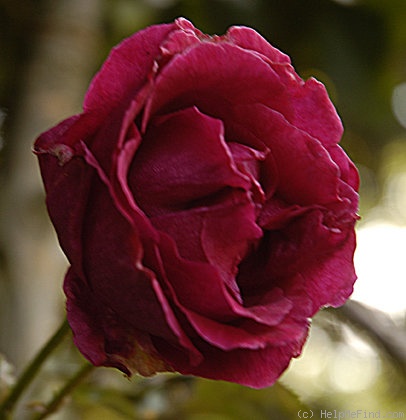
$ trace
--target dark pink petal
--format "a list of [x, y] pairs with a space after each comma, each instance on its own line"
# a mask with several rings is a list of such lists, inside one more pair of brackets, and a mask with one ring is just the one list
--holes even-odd
[[319, 140], [323, 145], [327, 146], [337, 144], [341, 139], [343, 131], [343, 127], [340, 119], [329, 97], [325, 87], [322, 83], [310, 77], [303, 86], [294, 86], [288, 94], [293, 99], [292, 102], [294, 110], [294, 115], [292, 119], [287, 118], [293, 125], [307, 132], [312, 136]]
[[[206, 263], [202, 263], [183, 259], [179, 254], [173, 239], [165, 234], [161, 234], [160, 249], [160, 255], [165, 276], [166, 286], [170, 292], [172, 300], [180, 307], [190, 308], [192, 310], [205, 316], [221, 320], [228, 321], [238, 317], [238, 310], [241, 306], [232, 294], [233, 286], [228, 288], [218, 270]], [[205, 295], [205, 299], [201, 298]]]
[[[63, 166], [58, 164], [58, 159], [51, 154], [43, 153], [39, 155], [39, 160], [42, 174], [47, 195], [46, 199], [48, 211], [51, 219], [55, 227], [61, 247], [71, 263], [75, 265], [75, 269], [78, 274], [83, 276], [82, 262], [83, 256], [81, 240], [83, 226], [83, 222], [87, 209], [88, 195], [91, 188], [91, 182], [93, 170], [86, 165], [83, 160], [77, 157], [71, 159], [68, 163]], [[80, 185], [80, 190], [76, 187]]]
[[[183, 260], [177, 253], [173, 243], [168, 237], [162, 234], [160, 248], [164, 278], [168, 291], [174, 303], [197, 329], [201, 331], [204, 326], [198, 324], [206, 319], [216, 320], [220, 323], [232, 325], [242, 323], [246, 320], [251, 320], [269, 327], [278, 325], [283, 331], [283, 326], [277, 324], [291, 312], [293, 320], [297, 320], [300, 324], [307, 318], [310, 308], [307, 296], [300, 292], [295, 291], [290, 287], [285, 289], [289, 292], [289, 299], [276, 287], [264, 292], [260, 292], [254, 297], [250, 297], [241, 302], [240, 296], [235, 296], [234, 291], [227, 285], [210, 265]], [[298, 300], [299, 295], [302, 303], [297, 311], [292, 303]], [[187, 280], [193, 277], [193, 283]], [[193, 315], [202, 315], [199, 319]], [[203, 294], [207, 299], [200, 299]]]
[[203, 228], [201, 232], [201, 238], [204, 250], [209, 262], [223, 273], [225, 278], [230, 277], [234, 278], [237, 273], [237, 266], [249, 251], [262, 236], [262, 231], [255, 222], [255, 218], [256, 214], [255, 207], [251, 201], [247, 199], [245, 203], [239, 203], [235, 200], [227, 201], [218, 208], [213, 208], [209, 215], [205, 218]]
[[199, 314], [182, 306], [182, 310], [202, 340], [224, 350], [232, 350], [237, 348], [256, 349], [263, 348], [272, 345], [284, 345], [300, 341], [303, 337], [303, 332], [307, 330], [309, 324], [308, 319], [312, 310], [312, 302], [303, 289], [303, 280], [299, 278], [296, 286], [284, 285], [284, 291], [277, 287], [272, 288], [270, 292], [266, 292], [253, 298], [244, 299], [244, 308], [234, 307], [241, 316], [238, 320], [231, 322], [218, 321]]
[[359, 196], [356, 190], [353, 189], [350, 185], [343, 181], [339, 179], [339, 196], [341, 200], [337, 204], [335, 217], [338, 224], [342, 223], [343, 224], [347, 223], [351, 220], [358, 219], [358, 217], [356, 214], [358, 207]]
[[357, 170], [353, 162], [349, 158], [341, 147], [334, 145], [330, 147], [329, 146], [328, 151], [334, 162], [336, 162], [340, 169], [340, 178], [346, 183], [353, 188], [354, 191], [358, 191], [359, 185], [359, 175]]
[[228, 140], [255, 146], [246, 139], [244, 133], [250, 126], [245, 125], [244, 130], [237, 129], [242, 125], [235, 114], [234, 109], [240, 105], [262, 104], [282, 114], [288, 122], [316, 138], [324, 145], [337, 144], [342, 134], [342, 125], [323, 85], [313, 79], [304, 82], [294, 74], [291, 68], [285, 64], [272, 65], [264, 60], [257, 54], [228, 43], [204, 42], [173, 58], [157, 77], [153, 94], [149, 99], [144, 118], [144, 128], [151, 114], [171, 111], [195, 105], [204, 113], [220, 119], [224, 122]]
[[129, 375], [137, 372], [143, 375], [148, 376], [159, 371], [169, 371], [173, 370], [171, 366], [165, 363], [157, 353], [150, 339], [149, 335], [135, 329], [125, 318], [121, 318], [112, 308], [98, 301], [89, 285], [74, 274], [71, 267], [65, 278], [64, 289], [67, 299], [67, 317], [73, 332], [74, 342], [86, 358], [96, 366], [113, 366]]
[[104, 348], [105, 339], [103, 328], [98, 317], [95, 316], [94, 310], [89, 309], [93, 301], [89, 299], [92, 296], [87, 283], [83, 281], [74, 273], [71, 267], [66, 275], [64, 285], [64, 291], [67, 297], [67, 312], [68, 320], [73, 331], [75, 343], [88, 360], [98, 367], [106, 361], [106, 354]]
[[143, 105], [150, 88], [150, 86], [146, 84], [127, 106], [127, 109], [123, 110], [119, 108], [112, 110], [100, 123], [97, 131], [91, 136], [87, 137], [83, 144], [95, 158], [105, 174], [110, 178], [115, 176], [114, 171], [116, 167], [116, 162], [117, 156], [127, 140], [139, 136], [138, 128], [134, 122]]
[[[286, 226], [278, 230], [265, 231], [264, 236], [256, 251], [247, 257], [240, 266], [240, 270], [237, 280], [243, 295], [252, 296], [257, 296], [272, 285], [272, 287], [278, 286], [285, 290], [286, 296], [290, 298], [291, 294], [286, 287], [296, 284], [302, 284], [296, 276], [300, 275], [306, 277], [306, 285], [300, 285], [307, 291], [307, 284], [312, 284], [315, 289], [324, 282], [324, 272], [318, 268], [328, 265], [330, 261], [334, 262], [337, 253], [351, 242], [350, 233], [353, 229], [354, 217], [351, 222], [346, 221], [340, 229], [336, 226], [329, 226], [325, 224], [325, 212], [319, 209], [309, 209], [304, 214], [294, 216]], [[324, 302], [316, 298], [317, 304], [326, 305], [335, 299], [336, 291], [330, 281], [333, 282], [335, 277], [331, 275], [326, 278], [331, 287], [323, 289]], [[352, 256], [353, 246], [349, 246], [346, 263], [342, 260], [344, 276], [353, 269]], [[342, 277], [336, 277], [336, 287], [342, 284], [347, 284]], [[313, 300], [312, 294], [316, 291], [312, 289], [306, 294]], [[354, 280], [352, 274], [347, 281], [352, 284]], [[251, 286], [253, 277], [255, 280], [255, 288]], [[302, 305], [305, 300], [304, 298], [298, 306]]]
[[198, 333], [201, 339], [220, 349], [229, 351], [235, 349], [261, 349], [273, 345], [285, 345], [291, 342], [295, 342], [303, 336], [303, 331], [306, 331], [309, 323], [307, 317], [297, 321], [288, 316], [280, 318], [280, 323], [273, 327], [262, 325], [247, 319], [242, 320], [234, 325], [216, 321], [198, 314], [189, 311], [187, 316], [193, 327]]
[[237, 349], [229, 351], [223, 351], [213, 346], [207, 345], [201, 348], [205, 356], [204, 362], [197, 366], [192, 368], [184, 363], [181, 358], [172, 355], [172, 359], [175, 360], [174, 367], [178, 372], [185, 374], [191, 374], [211, 379], [230, 381], [255, 388], [261, 388], [272, 385], [280, 376], [290, 363], [291, 358], [299, 355], [302, 347], [307, 335], [307, 328], [303, 333], [301, 340], [295, 343], [290, 343], [286, 345], [273, 346], [269, 346], [263, 349], [248, 350], [246, 349]]
[[101, 115], [106, 116], [117, 107], [124, 111], [130, 102], [147, 82], [148, 77], [153, 71], [154, 63], [160, 52], [160, 46], [170, 32], [176, 28], [176, 24], [163, 24], [149, 27], [136, 33], [122, 42], [112, 50], [108, 58], [99, 72], [94, 78], [86, 95], [84, 103], [84, 111], [95, 110]]
[[[135, 371], [148, 375], [161, 371], [171, 370], [170, 366], [158, 358], [148, 336], [137, 330], [124, 319], [118, 316], [113, 309], [99, 301], [95, 297], [94, 293], [87, 283], [75, 275], [71, 267], [65, 277], [64, 288], [67, 299], [67, 317], [73, 332], [74, 342], [87, 359], [97, 366], [114, 366], [129, 376]], [[149, 351], [146, 355], [145, 350]]]
[[268, 230], [280, 230], [287, 226], [291, 221], [309, 211], [309, 207], [304, 207], [297, 205], [288, 205], [282, 200], [275, 196], [267, 200], [261, 209], [257, 222], [261, 228]]
[[284, 229], [280, 231], [269, 231], [268, 238], [267, 272], [277, 278], [286, 277], [296, 273], [302, 273], [306, 268], [319, 265], [324, 260], [332, 257], [332, 253], [343, 245], [347, 240], [349, 226], [345, 225], [342, 231], [335, 226], [331, 228], [324, 223], [324, 215], [322, 211], [316, 209], [310, 210], [301, 217], [294, 220]]
[[[99, 117], [95, 114], [79, 114], [71, 117], [61, 122], [57, 125], [39, 136], [34, 145], [34, 152], [38, 155], [48, 154], [57, 157], [59, 165], [63, 165], [69, 161], [74, 156], [78, 154], [77, 147], [81, 140], [90, 136], [95, 132], [100, 121]], [[45, 181], [48, 181], [49, 176], [45, 176]]]
[[344, 304], [352, 292], [354, 283], [357, 277], [354, 270], [353, 257], [356, 243], [354, 230], [349, 229], [346, 240], [343, 242], [342, 246], [330, 251], [330, 253], [327, 258], [322, 258], [315, 264], [309, 264], [307, 268], [302, 272], [306, 282], [306, 289], [313, 302], [313, 314], [322, 306], [330, 305], [336, 307]]
[[220, 121], [202, 114], [197, 108], [190, 108], [167, 116], [154, 122], [145, 135], [142, 143], [134, 159], [129, 175], [129, 185], [139, 206], [151, 217], [200, 205], [208, 205], [211, 200], [215, 199], [216, 194], [222, 194], [226, 188], [249, 188], [250, 184], [249, 179], [238, 171], [223, 137], [223, 127]]
[[165, 41], [161, 45], [160, 50], [165, 60], [175, 55], [184, 53], [187, 49], [200, 42], [201, 42], [201, 38], [208, 38], [195, 28], [192, 23], [183, 18], [176, 19], [176, 24], [179, 29], [175, 30], [169, 34]]
[[158, 241], [159, 236], [153, 227], [150, 221], [136, 204], [133, 196], [127, 182], [128, 178], [128, 173], [132, 163], [135, 154], [140, 144], [141, 140], [139, 133], [135, 132], [134, 138], [128, 139], [122, 147], [117, 149], [117, 154], [114, 163], [111, 180], [111, 193], [114, 198], [115, 204], [117, 208], [123, 215], [139, 232], [144, 239], [147, 238], [155, 243]]
[[[261, 204], [265, 201], [266, 194], [270, 194], [273, 189], [273, 181], [275, 186], [277, 185], [277, 178], [276, 176], [272, 178], [262, 186], [260, 182], [263, 174], [261, 162], [265, 161], [270, 150], [266, 152], [256, 150], [241, 144], [230, 142], [228, 144], [235, 162], [238, 168], [243, 174], [247, 175], [251, 182], [252, 199], [257, 204]], [[266, 161], [267, 166], [270, 164]]]
[[[262, 236], [262, 232], [255, 222], [255, 207], [243, 192], [223, 196], [220, 203], [209, 207], [200, 207], [186, 211], [170, 213], [152, 218], [152, 222], [157, 229], [170, 235], [176, 244], [181, 256], [192, 261], [199, 261], [209, 263], [221, 274], [228, 285], [237, 292], [234, 280], [237, 270], [237, 266], [248, 250]], [[237, 224], [239, 229], [234, 228]]]
[[234, 26], [229, 29], [224, 37], [227, 40], [244, 49], [255, 51], [265, 56], [273, 63], [279, 63], [290, 64], [290, 57], [274, 47], [256, 31], [254, 29], [242, 26]]
[[[321, 204], [336, 201], [338, 197], [338, 182], [340, 173], [339, 168], [319, 141], [303, 131], [290, 124], [283, 115], [265, 106], [259, 104], [250, 106], [241, 106], [235, 111], [241, 124], [250, 125], [252, 131], [255, 136], [262, 139], [269, 148], [277, 169], [278, 179], [277, 194], [289, 203], [293, 203], [305, 206], [315, 204]], [[323, 182], [314, 182], [318, 179], [323, 179]]]
[[[285, 88], [280, 81], [278, 74], [266, 63], [254, 54], [228, 43], [214, 43], [206, 42], [197, 45], [183, 54], [174, 57], [156, 78], [154, 91], [148, 101], [144, 118], [144, 128], [150, 116], [158, 112], [169, 112], [192, 106], [196, 106], [205, 114], [221, 119], [225, 125], [227, 140], [241, 143], [240, 137], [228, 135], [228, 126], [232, 127], [234, 107], [239, 104], [271, 103], [276, 109], [280, 108], [289, 110], [289, 99], [285, 93]], [[258, 85], [265, 88], [258, 89]]]
[[100, 182], [94, 180], [89, 197], [82, 235], [83, 263], [87, 279], [94, 291], [94, 298], [99, 302], [104, 302], [106, 306], [113, 308], [117, 315], [123, 318], [136, 329], [142, 332], [163, 337], [170, 341], [174, 341], [186, 346], [196, 358], [196, 352], [177, 322], [153, 272], [142, 264], [143, 248], [137, 233], [130, 224], [118, 211], [108, 194], [107, 187]]

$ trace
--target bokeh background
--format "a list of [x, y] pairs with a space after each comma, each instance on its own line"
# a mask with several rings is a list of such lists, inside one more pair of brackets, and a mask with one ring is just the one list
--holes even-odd
[[[37, 135], [60, 120], [80, 111], [83, 97], [89, 82], [114, 44], [147, 25], [170, 21], [179, 16], [187, 17], [203, 32], [223, 34], [230, 25], [240, 24], [254, 27], [274, 45], [291, 56], [295, 68], [304, 79], [313, 75], [325, 84], [346, 128], [342, 144], [359, 169], [361, 176], [361, 199], [356, 264], [359, 277], [351, 302], [338, 310], [326, 309], [315, 317], [310, 338], [303, 354], [288, 370], [274, 387], [258, 391], [231, 384], [163, 374], [151, 379], [134, 378], [130, 383], [112, 369], [99, 369], [75, 392], [69, 404], [52, 418], [59, 419], [183, 419], [206, 420], [261, 419], [297, 419], [299, 410], [313, 409], [315, 419], [322, 417], [322, 410], [361, 411], [358, 418], [376, 418], [392, 411], [394, 418], [406, 417], [406, 11], [405, 0], [0, 0], [0, 398], [24, 366], [64, 318], [64, 301], [61, 286], [67, 263], [60, 250], [47, 217], [37, 163], [31, 152], [32, 144]], [[33, 402], [48, 398], [82, 361], [68, 339], [57, 355], [46, 365], [41, 377], [32, 387], [30, 396], [19, 409], [18, 419], [30, 418], [28, 406], [33, 407]]]

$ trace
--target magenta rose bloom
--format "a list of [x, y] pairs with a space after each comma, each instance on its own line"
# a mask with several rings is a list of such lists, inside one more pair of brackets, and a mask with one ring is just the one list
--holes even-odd
[[67, 314], [77, 347], [94, 365], [113, 366], [130, 375], [136, 372], [146, 375], [159, 371], [172, 371], [235, 382], [257, 388], [272, 385], [293, 358], [299, 355], [308, 334], [309, 318], [324, 305], [341, 306], [351, 293], [356, 278], [353, 265], [358, 179], [356, 168], [338, 145], [342, 134], [342, 125], [323, 85], [312, 78], [305, 82], [293, 70], [289, 58], [248, 27], [233, 27], [223, 36], [206, 36], [183, 18], [172, 23], [152, 26], [131, 36], [116, 47], [92, 82], [85, 98], [83, 112], [66, 120], [40, 136], [35, 145], [46, 190], [48, 210], [70, 265], [63, 284], [67, 299]]

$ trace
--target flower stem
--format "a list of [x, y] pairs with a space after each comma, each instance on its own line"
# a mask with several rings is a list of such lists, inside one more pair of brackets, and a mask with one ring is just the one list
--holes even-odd
[[63, 402], [64, 398], [69, 395], [78, 384], [95, 368], [91, 363], [86, 363], [65, 385], [44, 408], [42, 412], [35, 417], [34, 416], [34, 420], [40, 420], [44, 419], [49, 415], [55, 412]]
[[0, 406], [0, 420], [4, 420], [9, 419], [18, 400], [23, 393], [34, 379], [36, 374], [44, 362], [50, 354], [58, 345], [70, 330], [68, 322], [64, 320], [60, 327], [44, 346], [32, 361], [26, 368], [12, 389], [10, 393]]

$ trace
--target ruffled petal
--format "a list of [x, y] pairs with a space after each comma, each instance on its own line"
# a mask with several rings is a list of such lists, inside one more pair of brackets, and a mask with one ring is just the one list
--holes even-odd
[[[239, 123], [250, 128], [252, 134], [261, 139], [269, 149], [273, 157], [273, 162], [277, 169], [278, 179], [278, 184], [276, 188], [276, 194], [288, 203], [305, 206], [316, 204], [324, 204], [338, 200], [338, 186], [340, 174], [339, 168], [322, 144], [316, 139], [288, 122], [282, 114], [261, 104], [240, 105], [235, 110]], [[323, 182], [316, 182], [317, 179], [323, 179]]]
[[[144, 118], [144, 128], [153, 114], [171, 112], [188, 107], [195, 106], [202, 112], [219, 119], [224, 123], [227, 140], [244, 143], [244, 138], [233, 132], [229, 132], [234, 119], [233, 111], [235, 106], [239, 104], [266, 103], [278, 109], [285, 109], [289, 111], [289, 99], [285, 93], [285, 89], [277, 73], [266, 63], [256, 55], [229, 43], [204, 42], [199, 44], [180, 55], [175, 56], [162, 70], [155, 80], [154, 90], [147, 103]], [[257, 89], [261, 85], [264, 89]]]
[[223, 126], [221, 121], [203, 114], [196, 108], [189, 108], [153, 121], [144, 137], [141, 145], [134, 158], [128, 181], [136, 201], [146, 214], [151, 217], [177, 210], [210, 205], [211, 201], [216, 199], [216, 195], [221, 194], [228, 188], [237, 188], [246, 189], [250, 187], [250, 182], [248, 178], [238, 171], [223, 136]]
[[170, 32], [176, 28], [176, 24], [164, 24], [151, 26], [136, 33], [123, 41], [113, 49], [101, 69], [94, 78], [91, 83], [85, 98], [84, 105], [85, 111], [96, 110], [101, 115], [105, 117], [113, 110], [119, 108], [124, 112], [127, 108], [130, 101], [132, 100], [147, 81], [154, 68], [154, 63], [156, 59], [160, 54], [160, 46]]
[[224, 351], [216, 347], [207, 344], [200, 347], [205, 356], [204, 362], [192, 368], [184, 363], [175, 352], [171, 354], [171, 359], [174, 360], [174, 368], [181, 373], [186, 374], [191, 374], [211, 379], [229, 381], [255, 388], [263, 388], [271, 385], [279, 378], [282, 373], [288, 366], [292, 358], [298, 356], [305, 341], [307, 334], [307, 329], [304, 329], [300, 340], [286, 345], [271, 346], [261, 349], [239, 349]]
[[[144, 128], [150, 116], [156, 113], [168, 112], [195, 105], [203, 112], [222, 120], [225, 125], [227, 139], [243, 143], [247, 140], [243, 134], [247, 127], [241, 132], [241, 125], [233, 112], [236, 106], [241, 105], [262, 104], [282, 114], [289, 123], [317, 139], [324, 145], [336, 144], [340, 141], [343, 129], [341, 122], [329, 98], [324, 86], [312, 78], [305, 82], [297, 76], [292, 67], [286, 63], [273, 64], [265, 60], [258, 54], [226, 42], [202, 42], [173, 58], [156, 78], [154, 92], [149, 98], [144, 117]], [[216, 91], [216, 95], [209, 94]], [[264, 87], [258, 90], [258, 86]]]
[[328, 255], [318, 261], [314, 264], [310, 264], [302, 272], [306, 282], [306, 289], [313, 302], [313, 311], [312, 315], [323, 306], [329, 306], [338, 307], [345, 303], [353, 291], [353, 286], [357, 278], [354, 268], [353, 257], [356, 244], [355, 233], [353, 229], [348, 229], [347, 236], [341, 247], [331, 249]]
[[128, 375], [136, 372], [148, 376], [160, 371], [171, 371], [172, 367], [164, 362], [162, 358], [157, 355], [148, 335], [134, 328], [125, 318], [121, 318], [115, 311], [95, 298], [94, 292], [87, 282], [82, 280], [76, 275], [71, 267], [66, 275], [64, 283], [64, 291], [67, 297], [67, 318], [72, 329], [74, 342], [84, 356], [96, 366], [109, 366], [116, 367]]
[[264, 38], [252, 28], [241, 26], [234, 26], [229, 29], [224, 37], [224, 39], [231, 42], [245, 50], [249, 50], [257, 52], [268, 58], [273, 63], [290, 64], [290, 57], [274, 47]]

